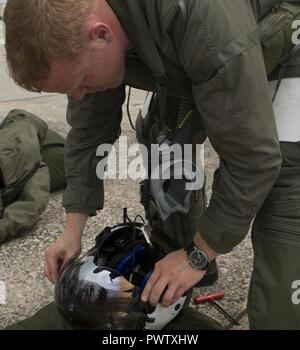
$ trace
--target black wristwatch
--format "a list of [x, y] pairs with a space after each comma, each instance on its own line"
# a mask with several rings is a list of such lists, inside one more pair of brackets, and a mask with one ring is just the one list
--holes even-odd
[[208, 268], [211, 262], [208, 257], [206, 253], [200, 249], [196, 247], [194, 243], [185, 248], [188, 256], [188, 262], [191, 267], [195, 270], [202, 270], [206, 271]]

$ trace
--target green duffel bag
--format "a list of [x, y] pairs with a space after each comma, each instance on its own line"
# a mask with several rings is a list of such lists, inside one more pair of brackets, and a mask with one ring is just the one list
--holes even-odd
[[62, 189], [66, 183], [64, 169], [64, 148], [65, 140], [54, 131], [49, 129], [46, 123], [36, 116], [24, 110], [11, 110], [0, 126], [0, 243], [7, 239], [21, 235], [32, 229], [38, 221], [42, 212], [46, 207], [51, 191]]
[[[15, 331], [28, 330], [85, 330], [87, 329], [70, 323], [65, 319], [62, 316], [59, 312], [54, 303], [52, 303], [39, 310], [36, 314], [29, 318], [9, 326], [4, 329], [8, 331], [11, 330]], [[168, 324], [165, 328], [166, 331], [191, 330], [223, 330], [223, 327], [215, 320], [189, 307], [181, 317]]]
[[51, 192], [63, 189], [66, 185], [65, 171], [64, 164], [64, 155], [65, 139], [60, 135], [51, 129], [48, 129], [45, 140], [41, 149], [41, 155], [42, 161], [48, 165], [50, 177], [50, 190]]

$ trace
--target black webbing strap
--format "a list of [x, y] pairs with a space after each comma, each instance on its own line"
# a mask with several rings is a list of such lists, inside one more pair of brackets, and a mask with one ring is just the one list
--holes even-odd
[[274, 93], [272, 100], [274, 102], [277, 96], [282, 80], [285, 77], [286, 69], [289, 65], [290, 60], [291, 60], [300, 48], [300, 43], [298, 43], [298, 44], [294, 46], [292, 50], [281, 60], [279, 64], [280, 68], [279, 72], [278, 79]]
[[3, 217], [4, 209], [4, 206], [1, 193], [0, 191], [0, 221]]

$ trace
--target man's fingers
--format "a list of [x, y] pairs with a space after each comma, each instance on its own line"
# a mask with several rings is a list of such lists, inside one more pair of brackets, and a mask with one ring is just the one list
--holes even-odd
[[50, 275], [48, 267], [48, 264], [45, 257], [44, 262], [44, 274], [50, 281]]
[[154, 271], [150, 277], [144, 289], [142, 294], [141, 299], [144, 302], [148, 302], [153, 286], [156, 284], [160, 277], [160, 273], [156, 271]]
[[67, 253], [60, 265], [59, 270], [58, 272], [60, 273], [66, 265], [70, 262], [70, 263], [76, 260], [80, 254], [81, 250], [79, 248], [75, 253], [71, 252], [73, 253]]
[[155, 284], [150, 293], [149, 298], [149, 302], [151, 305], [155, 305], [159, 303], [162, 295], [167, 288], [168, 286], [168, 280], [163, 280], [161, 277], [156, 284]]
[[142, 301], [147, 302], [148, 302], [152, 305], [156, 305], [160, 300], [162, 295], [166, 289], [168, 285], [169, 280], [164, 278], [163, 280], [162, 276], [161, 271], [156, 269], [152, 274], [148, 281], [144, 290], [141, 297]]
[[183, 296], [186, 291], [184, 288], [178, 288], [174, 296], [172, 304], [174, 304], [177, 300]]
[[50, 281], [54, 284], [56, 283], [58, 276], [59, 267], [60, 263], [60, 259], [58, 256], [50, 254], [46, 251], [45, 254], [45, 271], [46, 275]]
[[177, 288], [173, 285], [168, 285], [168, 287], [163, 295], [161, 303], [164, 307], [167, 307], [171, 305], [176, 301], [175, 296]]
[[49, 267], [47, 252], [45, 250], [44, 257], [44, 273], [46, 277], [47, 277], [49, 281], [53, 283], [51, 276], [50, 270]]

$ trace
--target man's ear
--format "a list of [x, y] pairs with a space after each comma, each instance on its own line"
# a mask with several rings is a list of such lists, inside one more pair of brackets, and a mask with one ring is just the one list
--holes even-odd
[[109, 26], [108, 26], [104, 23], [99, 23], [100, 22], [93, 24], [93, 25], [89, 30], [89, 35], [92, 40], [100, 40], [104, 42], [109, 44], [110, 43], [113, 41], [113, 35], [111, 30]]

